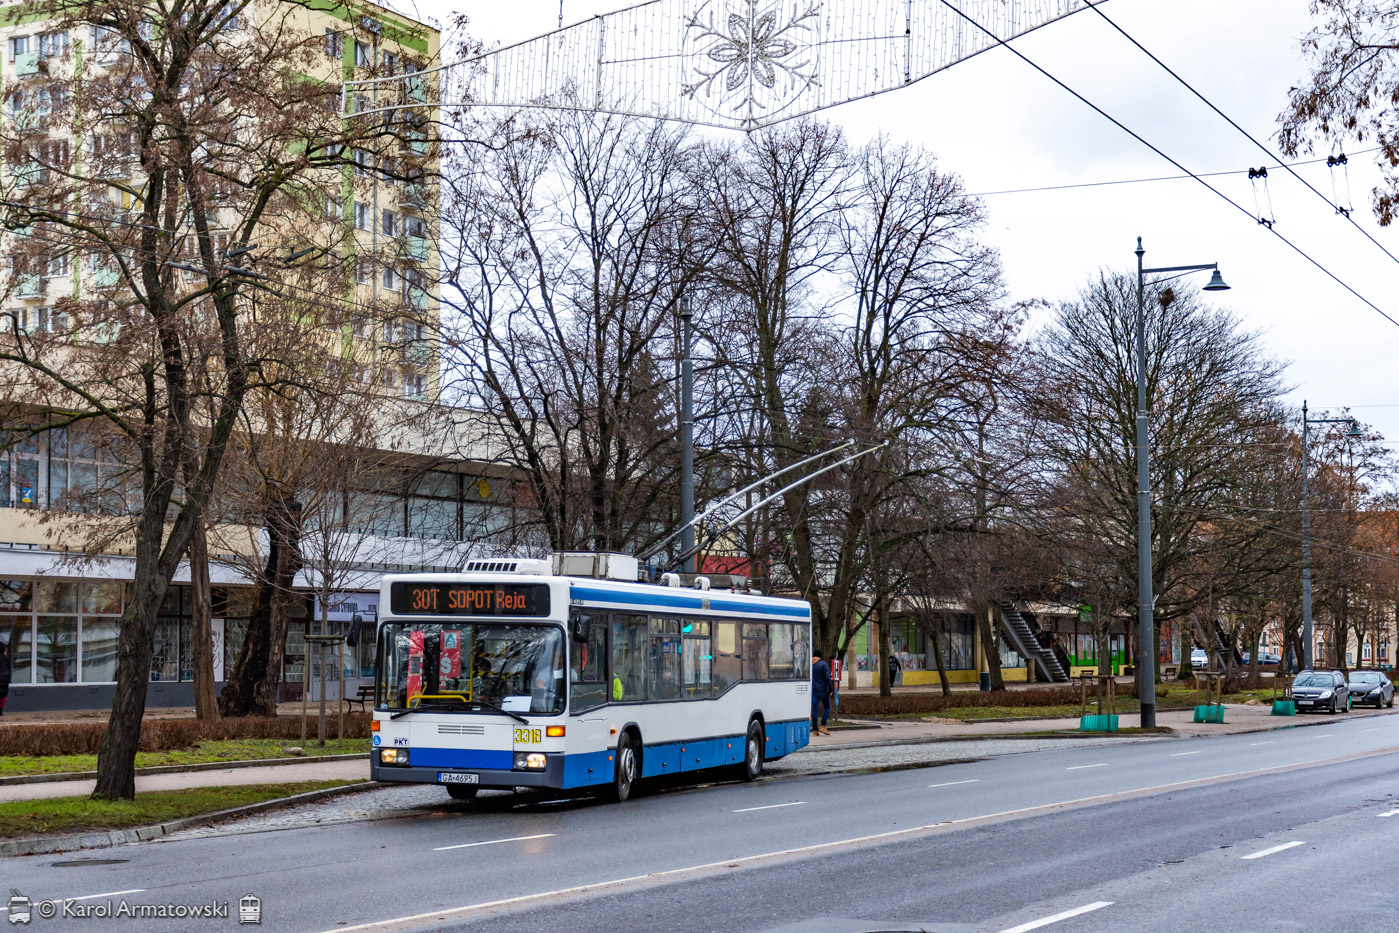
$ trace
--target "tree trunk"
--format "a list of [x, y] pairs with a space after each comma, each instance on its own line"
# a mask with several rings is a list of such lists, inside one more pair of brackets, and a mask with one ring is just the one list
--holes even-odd
[[931, 641], [933, 648], [936, 666], [943, 696], [951, 696], [950, 684], [946, 670], [945, 661], [937, 627], [930, 625], [925, 629]]
[[206, 533], [202, 521], [190, 540], [189, 557], [191, 580], [195, 709], [196, 718], [203, 720], [216, 720], [220, 718], [214, 672], [212, 634], [212, 605]]
[[892, 697], [892, 679], [890, 667], [890, 638], [888, 621], [881, 612], [878, 618], [878, 640], [879, 692], [882, 697]]
[[[242, 649], [219, 700], [219, 709], [224, 716], [275, 715], [277, 693], [293, 594], [290, 588], [302, 563], [299, 549], [302, 505], [292, 500], [283, 500], [268, 509], [266, 525], [269, 539], [269, 552], [265, 571], [259, 584], [256, 605], [250, 618]], [[303, 668], [303, 690], [307, 673]]]
[[1000, 663], [998, 642], [995, 636], [995, 628], [992, 621], [993, 606], [977, 607], [976, 614], [981, 632], [981, 638], [983, 653], [990, 678], [990, 689], [995, 690], [1004, 690], [1005, 686]]
[[[98, 754], [98, 776], [92, 796], [99, 799], [116, 800], [134, 798], [135, 757], [138, 748], [153, 648], [155, 618], [169, 584], [150, 568], [141, 568], [142, 559], [138, 556], [138, 568], [132, 587], [131, 598], [122, 615], [119, 628], [117, 679], [108, 727]], [[155, 565], [154, 553], [145, 558]]]
[[1193, 665], [1191, 661], [1191, 655], [1194, 647], [1192, 635], [1193, 624], [1186, 624], [1186, 617], [1181, 617], [1179, 638], [1180, 662], [1177, 668], [1177, 681], [1184, 681], [1193, 679]]

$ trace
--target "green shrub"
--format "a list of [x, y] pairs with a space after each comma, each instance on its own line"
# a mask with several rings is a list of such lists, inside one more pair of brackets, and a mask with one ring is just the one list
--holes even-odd
[[849, 694], [841, 696], [839, 709], [842, 715], [871, 716], [894, 714], [936, 713], [953, 707], [1008, 707], [1019, 708], [1079, 704], [1079, 689], [1075, 686], [1063, 685], [996, 691], [955, 693], [951, 696], [931, 693], [901, 693], [890, 697], [868, 694]]

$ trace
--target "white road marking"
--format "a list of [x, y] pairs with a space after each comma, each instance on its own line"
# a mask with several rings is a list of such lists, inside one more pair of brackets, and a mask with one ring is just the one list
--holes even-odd
[[1107, 763], [1098, 763], [1089, 765], [1075, 766], [1066, 768], [1066, 770], [1077, 770], [1107, 766]]
[[788, 807], [800, 805], [805, 805], [805, 801], [787, 803], [746, 808], [738, 809], [731, 811], [736, 813], [743, 812], [750, 812], [769, 809]]
[[1240, 857], [1244, 860], [1250, 860], [1260, 858], [1306, 844], [1302, 841], [1293, 841]]
[[1395, 809], [1377, 814], [1377, 816], [1382, 818], [1395, 816], [1399, 814], [1399, 809]]
[[1262, 742], [1250, 743], [1250, 746], [1253, 747], [1269, 745], [1276, 744], [1275, 740]]
[[1363, 732], [1368, 732], [1381, 731], [1377, 728], [1369, 728], [1361, 730]]
[[1196, 751], [1185, 752], [1179, 753], [1175, 753], [1169, 756], [1171, 757], [1179, 757], [1198, 754], [1202, 753], [1201, 749]]
[[[131, 889], [122, 891], [110, 892], [84, 896], [59, 899], [52, 899], [55, 903], [74, 902], [144, 892], [147, 889]], [[10, 908], [0, 908], [0, 912], [8, 912]]]
[[1312, 737], [1316, 738], [1321, 738], [1330, 737], [1334, 734], [1319, 734]]
[[1095, 902], [1090, 904], [1037, 920], [1029, 922], [1006, 929], [1001, 933], [1025, 933], [1067, 919], [1110, 906], [1114, 902]]
[[971, 780], [966, 780], [942, 783], [938, 784], [928, 785], [929, 788], [934, 788], [958, 785], [979, 782], [979, 779], [969, 779]]
[[[430, 920], [439, 922], [449, 918], [459, 918], [500, 907], [550, 902], [560, 896], [591, 893], [641, 884], [651, 885], [668, 883], [669, 879], [697, 877], [716, 870], [777, 861], [787, 857], [839, 851], [877, 841], [904, 839], [957, 826], [1037, 813], [1057, 811], [1069, 807], [1133, 797], [1173, 789], [1206, 786], [1246, 777], [1288, 772], [1312, 766], [1317, 762], [1252, 769], [1101, 794], [996, 812], [868, 835], [844, 839], [633, 876], [581, 884], [570, 887], [380, 920], [349, 926], [334, 926], [325, 933], [357, 933], [406, 929]], [[1366, 759], [1389, 752], [1368, 752], [1321, 760], [1330, 762]]]
[[552, 833], [545, 833], [519, 837], [515, 837], [440, 847], [436, 847], [433, 851], [442, 851], [473, 847], [485, 846], [489, 845], [538, 839], [550, 837], [557, 835]]

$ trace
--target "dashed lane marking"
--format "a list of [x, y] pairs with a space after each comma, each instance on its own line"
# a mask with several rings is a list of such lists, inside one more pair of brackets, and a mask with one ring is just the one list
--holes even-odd
[[1032, 930], [1038, 929], [1051, 924], [1110, 906], [1114, 902], [1095, 902], [1080, 907], [1006, 929], [1001, 933], [1027, 933]]
[[1068, 767], [1066, 770], [1077, 770], [1107, 766], [1107, 763], [1098, 763], [1094, 764]]
[[[144, 892], [147, 889], [131, 889], [120, 891], [112, 892], [76, 897], [72, 897], [59, 899], [57, 898], [51, 899], [56, 903], [75, 902]], [[0, 912], [9, 912], [9, 907], [0, 908]]]
[[1293, 841], [1240, 857], [1244, 860], [1251, 860], [1261, 858], [1306, 844], [1302, 841]]
[[966, 784], [979, 782], [979, 779], [971, 779], [965, 780], [928, 785], [929, 788], [934, 788]]
[[806, 802], [802, 801], [794, 802], [746, 808], [738, 809], [731, 811], [735, 813], [746, 812], [753, 812], [755, 811], [804, 805]]
[[1175, 753], [1169, 756], [1171, 757], [1178, 757], [1201, 754], [1202, 753], [1201, 749], [1196, 751], [1185, 752], [1179, 753]]
[[531, 840], [551, 837], [557, 834], [547, 833], [518, 837], [514, 837], [433, 848], [435, 851], [442, 851], [498, 844]]

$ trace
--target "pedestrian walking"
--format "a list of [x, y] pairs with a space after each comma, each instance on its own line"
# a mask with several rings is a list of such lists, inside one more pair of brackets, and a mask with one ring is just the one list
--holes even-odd
[[0, 640], [0, 716], [3, 716], [4, 707], [6, 702], [11, 681], [11, 660], [7, 645]]
[[830, 734], [829, 729], [825, 728], [830, 712], [830, 698], [833, 691], [833, 680], [830, 668], [819, 652], [814, 652], [812, 668], [812, 689], [811, 730], [813, 734]]

